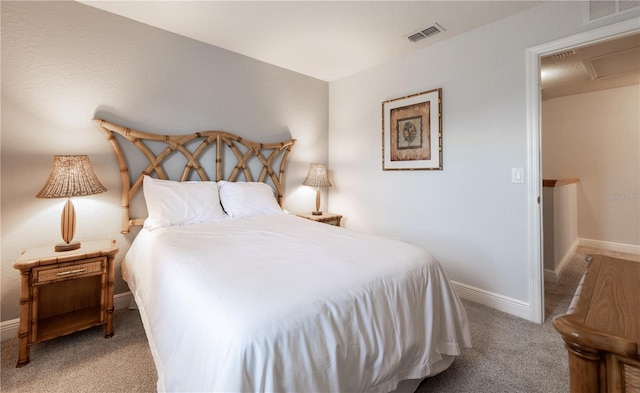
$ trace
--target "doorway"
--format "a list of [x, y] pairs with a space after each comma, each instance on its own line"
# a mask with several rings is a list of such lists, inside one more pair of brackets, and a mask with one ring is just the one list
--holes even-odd
[[544, 287], [542, 229], [542, 215], [541, 198], [542, 194], [541, 131], [541, 95], [540, 86], [541, 58], [557, 53], [629, 35], [640, 31], [635, 20], [629, 20], [600, 28], [527, 49], [527, 107], [528, 129], [528, 163], [529, 167], [528, 186], [528, 215], [530, 232], [529, 280], [530, 320], [539, 323], [543, 323], [545, 319], [544, 300]]

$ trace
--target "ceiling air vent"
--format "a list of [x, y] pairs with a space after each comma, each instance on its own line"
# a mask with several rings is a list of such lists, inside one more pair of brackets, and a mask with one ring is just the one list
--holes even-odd
[[411, 34], [407, 38], [412, 42], [416, 42], [439, 33], [446, 30], [436, 23], [434, 25], [430, 26], [419, 31]]
[[620, 12], [621, 11], [625, 11], [630, 10], [636, 8], [640, 8], [640, 1], [636, 0], [620, 0], [618, 4]]
[[576, 55], [576, 51], [574, 50], [569, 50], [557, 53], [556, 53], [550, 56], [556, 60], [561, 60]]
[[638, 72], [638, 67], [640, 56], [640, 48], [636, 48], [629, 49], [589, 59], [588, 59], [583, 62], [591, 80], [596, 80], [624, 75]]
[[587, 6], [586, 19], [585, 23], [589, 23], [616, 16], [629, 12], [640, 10], [640, 0], [590, 0]]

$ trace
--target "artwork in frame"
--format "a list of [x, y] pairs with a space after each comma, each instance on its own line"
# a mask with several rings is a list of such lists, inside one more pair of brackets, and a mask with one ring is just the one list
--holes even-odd
[[382, 116], [383, 170], [442, 170], [442, 127], [441, 102], [442, 88], [436, 89], [382, 102]]

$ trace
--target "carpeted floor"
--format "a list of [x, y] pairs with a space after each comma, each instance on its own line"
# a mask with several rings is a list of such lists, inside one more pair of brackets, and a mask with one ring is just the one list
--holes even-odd
[[[551, 317], [565, 312], [586, 265], [584, 255], [596, 251], [579, 248], [558, 283], [545, 283], [547, 319], [544, 324], [535, 324], [475, 303], [464, 301], [470, 322], [473, 348], [465, 351], [448, 370], [423, 382], [415, 393], [440, 392], [490, 392], [494, 393], [531, 392], [568, 392], [568, 370], [566, 353], [562, 340], [552, 327]], [[36, 345], [31, 350], [31, 363], [21, 368], [15, 368], [17, 357], [17, 340], [9, 340], [2, 343], [2, 360], [0, 387], [1, 392], [154, 392], [157, 376], [139, 314], [134, 310], [121, 310], [114, 314], [115, 337], [105, 339], [99, 327]]]
[[155, 392], [157, 376], [144, 330], [138, 312], [134, 310], [121, 310], [114, 313], [115, 336], [105, 339], [103, 329], [98, 327], [48, 341], [33, 346], [30, 353], [30, 363], [20, 368], [15, 367], [17, 360], [17, 339], [2, 342], [2, 360], [0, 392], [28, 393], [63, 392], [67, 393], [84, 392], [90, 393], [111, 392]]
[[416, 393], [439, 392], [471, 392], [565, 393], [569, 391], [569, 380], [567, 355], [562, 338], [554, 329], [551, 323], [553, 316], [565, 313], [586, 266], [582, 252], [577, 252], [565, 270], [558, 283], [545, 283], [545, 307], [546, 319], [544, 324], [536, 324], [475, 303], [465, 302], [465, 307], [469, 316], [473, 348], [467, 350], [448, 370], [434, 377], [426, 379]]

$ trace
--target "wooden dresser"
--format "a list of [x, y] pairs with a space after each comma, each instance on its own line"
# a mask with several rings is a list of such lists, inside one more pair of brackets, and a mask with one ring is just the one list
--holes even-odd
[[600, 255], [594, 255], [587, 269], [568, 314], [554, 318], [553, 323], [556, 330], [563, 336], [569, 357], [570, 387], [572, 393], [611, 392], [640, 393], [640, 262], [622, 260]]

